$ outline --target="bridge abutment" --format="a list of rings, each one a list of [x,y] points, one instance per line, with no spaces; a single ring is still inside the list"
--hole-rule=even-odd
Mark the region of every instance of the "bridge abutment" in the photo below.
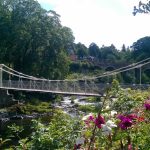
[[[7,90],[4,90],[0,89],[0,108],[5,107],[12,106],[10,105],[18,104],[18,101],[13,99],[13,95],[8,94]]]

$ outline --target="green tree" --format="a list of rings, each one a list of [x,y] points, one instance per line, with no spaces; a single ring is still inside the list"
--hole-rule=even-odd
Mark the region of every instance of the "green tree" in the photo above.
[[[77,54],[79,59],[82,59],[88,55],[88,51],[87,47],[83,44],[82,43],[78,43],[77,45],[76,43],[76,48]]]
[[[139,6],[134,6],[133,15],[136,15],[138,13],[150,13],[150,1],[148,0],[147,1],[147,3],[143,3],[141,0],[138,5]]]
[[[97,45],[98,44],[92,43],[89,45],[89,55],[95,57],[99,58],[101,56],[100,49]]]
[[[148,37],[144,37],[140,39],[133,43],[132,48],[132,57],[137,61],[150,57],[150,37],[146,36]]]
[[[110,46],[103,46],[101,49],[101,55],[103,60],[112,61],[110,62],[115,62],[119,60],[120,58],[119,51],[117,51],[117,50],[113,44]]]
[[[54,11],[47,11],[43,9],[37,1],[31,0],[0,0],[0,34],[1,32],[0,39],[0,51],[1,55],[0,59],[1,63],[9,64],[17,70],[26,73],[35,75],[39,74],[41,76],[53,79],[56,78],[64,78],[67,74],[69,70],[69,62],[67,57],[67,53],[68,49],[73,45],[74,39],[71,29],[67,27],[62,26],[60,22],[59,15]]]

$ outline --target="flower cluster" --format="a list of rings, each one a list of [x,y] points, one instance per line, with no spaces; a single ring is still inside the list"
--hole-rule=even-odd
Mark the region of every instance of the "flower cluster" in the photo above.
[[[118,112],[117,111],[108,109],[109,107],[107,106],[107,111],[105,110],[106,111],[101,110],[102,114],[98,114],[98,116],[95,115],[97,114],[93,114],[91,113],[83,117],[82,119],[86,125],[86,129],[91,132],[85,132],[84,138],[85,137],[86,141],[84,144],[85,148],[88,141],[90,141],[90,143],[93,143],[93,146],[95,146],[94,143],[97,138],[103,139],[105,137],[95,137],[98,136],[94,133],[99,131],[103,134],[102,135],[106,136],[105,138],[109,140],[110,144],[112,144],[114,135],[116,135],[116,131],[120,128],[122,129],[117,132],[117,134],[120,134],[122,132],[126,133],[123,135],[126,140],[126,146],[123,142],[121,138],[120,141],[120,147],[125,147],[129,150],[132,150],[134,146],[132,143],[131,135],[130,134],[135,131],[137,131],[137,127],[139,129],[139,133],[142,134],[141,131],[143,131],[144,130],[140,128],[143,126],[147,127],[147,125],[146,123],[150,120],[148,120],[146,115],[150,114],[149,113],[148,111],[150,110],[150,98],[149,100],[145,100],[143,104],[139,103],[140,105],[133,108],[129,111],[125,112],[124,111]],[[75,146],[75,150],[80,149],[83,143],[79,142],[76,142]],[[113,128],[117,127],[118,126],[115,131],[113,136],[113,129]],[[127,130],[129,129],[130,131],[130,128],[132,132],[128,132]],[[91,141],[89,139],[90,135],[92,140]],[[116,126],[115,122],[118,122],[117,124]],[[101,130],[99,130],[95,129],[97,128]],[[135,135],[136,137],[136,132]]]
[[[127,129],[133,125],[134,121],[137,117],[135,114],[131,114],[126,116],[122,115],[119,115],[118,117],[121,121],[120,120],[119,127],[122,129]]]
[[[94,114],[90,113],[89,114],[83,117],[82,119],[85,123],[87,127],[90,127],[92,123],[93,123],[95,119]]]
[[[150,100],[146,100],[144,104],[144,106],[146,110],[150,110]]]
[[[101,128],[103,123],[104,125],[105,123],[104,119],[101,115],[97,115],[99,116],[94,120],[96,121],[94,121],[96,126],[99,128]]]
[[[95,124],[97,128],[102,129],[103,136],[104,135],[110,135],[112,131],[112,128],[117,127],[113,121],[109,120],[105,123],[105,121],[103,117],[104,116],[99,115],[95,118],[93,114],[90,113],[90,114],[83,117],[82,119],[88,127],[91,127],[90,124],[93,123]]]
[[[117,126],[113,121],[109,120],[105,123],[107,124],[102,124],[102,131],[103,135],[110,135],[112,131],[112,128],[117,127]]]

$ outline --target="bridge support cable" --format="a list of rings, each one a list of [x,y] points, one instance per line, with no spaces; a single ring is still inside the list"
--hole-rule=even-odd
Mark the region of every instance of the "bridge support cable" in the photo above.
[[[134,70],[134,81],[133,82],[135,86],[136,83],[136,67]]]
[[[51,81],[49,79],[48,84],[48,90],[51,90]]]
[[[22,74],[22,73],[15,71],[11,70],[13,69],[4,68],[4,66],[2,65],[0,65],[0,88],[7,89],[21,90],[32,91],[38,91],[56,93],[68,94],[85,95],[100,95],[100,93],[104,91],[109,85],[104,84],[100,83],[101,78],[106,78],[107,81],[111,79],[112,78],[109,79],[110,76],[113,77],[120,73],[122,73],[126,71],[133,70],[135,71],[135,68],[137,68],[139,77],[137,78],[139,81],[139,87],[143,88],[142,81],[142,66],[143,66],[150,63],[150,60],[142,63],[136,63],[139,65],[131,65],[131,67],[127,67],[124,69],[118,69],[118,71],[115,71],[107,72],[99,76],[95,77],[88,78],[86,75],[86,77],[81,79],[67,80],[52,80],[40,78],[38,78]]]
[[[76,88],[75,90],[76,85],[74,81],[73,84],[73,91],[75,94]]]
[[[139,67],[140,71],[139,70],[140,73],[140,88],[141,86],[141,70],[142,66]]]
[[[0,87],[3,87],[3,72],[2,67],[3,67],[0,63]]]
[[[85,78],[84,85],[84,92],[86,95],[86,90],[87,80]]]

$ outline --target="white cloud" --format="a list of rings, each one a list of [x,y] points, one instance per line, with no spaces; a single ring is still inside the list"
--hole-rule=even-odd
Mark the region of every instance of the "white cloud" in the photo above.
[[[81,42],[88,46],[91,42],[94,42],[100,46],[105,45],[109,45],[113,43],[117,48],[120,48],[124,42],[126,45],[130,45],[141,37],[149,35],[149,30],[150,22],[149,15],[138,15],[134,17],[132,14],[133,8],[133,6],[138,4],[139,0],[44,0],[44,3],[49,4],[51,4],[56,12],[61,15],[61,20],[63,25],[70,27],[72,29],[77,42]],[[41,3],[43,3],[43,0],[37,0]]]

